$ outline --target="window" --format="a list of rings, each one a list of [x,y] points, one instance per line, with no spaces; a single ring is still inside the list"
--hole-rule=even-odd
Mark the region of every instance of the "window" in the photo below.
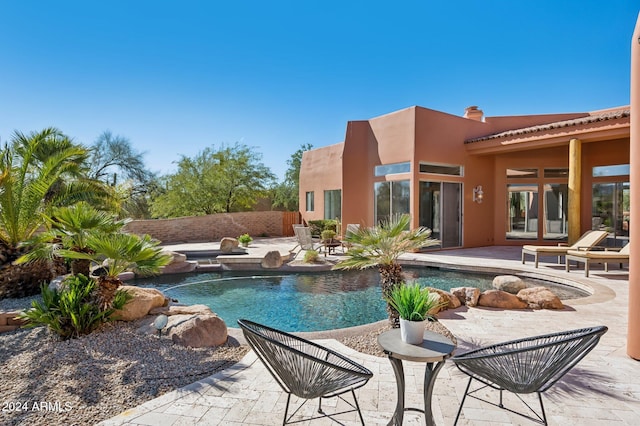
[[[630,164],[625,164],[621,165],[599,166],[593,167],[593,176],[596,177],[625,176],[630,174]]]
[[[538,169],[506,169],[507,178],[515,179],[519,179],[538,178]]]
[[[544,177],[547,178],[568,178],[569,173],[569,169],[567,168],[545,168],[544,171]]]
[[[375,166],[374,171],[374,176],[384,176],[390,174],[406,173],[410,172],[410,162],[405,162],[403,163],[396,163],[392,164]]]
[[[544,212],[545,218],[543,233],[543,238],[553,240],[566,240],[568,235],[567,223],[568,208],[567,210],[568,194],[568,185],[565,183],[544,184]]]
[[[401,180],[403,181],[378,182],[374,184],[375,198],[375,219],[376,223],[390,220],[392,217],[409,213],[410,195],[410,184],[409,180]]]
[[[537,239],[538,221],[538,184],[507,184],[508,208],[508,217],[506,235],[506,239]]]
[[[629,239],[630,203],[630,183],[625,181],[621,182],[608,182],[594,183],[592,187],[592,229],[597,230],[605,230],[610,233],[606,245],[624,246]]]
[[[459,176],[463,176],[463,167],[459,165],[436,164],[434,163],[420,163],[420,173],[428,173],[446,175]]]
[[[306,192],[306,211],[314,211],[314,192],[312,191],[310,192]]]
[[[335,219],[341,217],[341,190],[328,190],[324,192],[324,219]]]

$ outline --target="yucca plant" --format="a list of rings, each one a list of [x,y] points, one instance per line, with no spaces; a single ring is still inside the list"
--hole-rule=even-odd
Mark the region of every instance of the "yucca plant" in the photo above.
[[[410,321],[422,321],[432,317],[428,312],[441,305],[439,294],[435,293],[431,293],[427,288],[422,288],[417,282],[413,285],[407,285],[402,283],[391,290],[390,294],[386,299],[389,304],[399,313],[400,318]]]
[[[64,340],[81,336],[89,333],[105,322],[112,320],[111,316],[116,309],[120,309],[133,297],[126,292],[120,291],[116,293],[111,307],[107,309],[102,309],[97,302],[95,293],[97,286],[97,281],[80,274],[66,278],[63,282],[60,290],[50,288],[44,283],[41,288],[42,302],[33,301],[31,308],[20,314],[20,318],[27,321],[27,327],[46,326]]]

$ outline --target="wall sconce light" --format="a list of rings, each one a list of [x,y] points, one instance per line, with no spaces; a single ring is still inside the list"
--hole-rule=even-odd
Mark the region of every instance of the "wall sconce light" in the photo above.
[[[484,195],[483,190],[481,185],[479,185],[474,188],[473,189],[473,201],[479,203],[479,204],[482,203]]]

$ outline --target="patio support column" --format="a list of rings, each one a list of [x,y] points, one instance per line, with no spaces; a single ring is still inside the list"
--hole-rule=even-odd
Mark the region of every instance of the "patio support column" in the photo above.
[[[640,169],[640,121],[640,14],[639,14],[632,38],[631,47],[631,88],[630,99],[631,103],[630,112],[630,217],[630,259],[637,259],[640,254]],[[629,291],[627,349],[627,354],[636,360],[640,360],[640,263],[629,261]]]
[[[568,188],[568,244],[570,245],[576,242],[581,235],[581,225],[580,216],[581,204],[581,176],[582,172],[581,163],[581,155],[582,141],[578,139],[571,139],[569,145],[569,165]]]

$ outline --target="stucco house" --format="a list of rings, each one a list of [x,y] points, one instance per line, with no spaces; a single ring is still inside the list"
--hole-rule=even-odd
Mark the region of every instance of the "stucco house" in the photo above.
[[[357,223],[368,227],[395,214],[410,213],[413,227],[424,226],[432,229],[434,237],[441,241],[441,248],[472,247],[491,245],[556,244],[561,241],[574,240],[588,229],[607,229],[611,235],[606,244],[618,246],[625,244],[629,237],[630,107],[626,106],[598,111],[518,116],[485,117],[483,111],[472,105],[460,116],[415,106],[366,120],[347,122],[344,142],[308,151],[303,154],[300,175],[300,208],[303,220],[339,218],[343,224]]]

